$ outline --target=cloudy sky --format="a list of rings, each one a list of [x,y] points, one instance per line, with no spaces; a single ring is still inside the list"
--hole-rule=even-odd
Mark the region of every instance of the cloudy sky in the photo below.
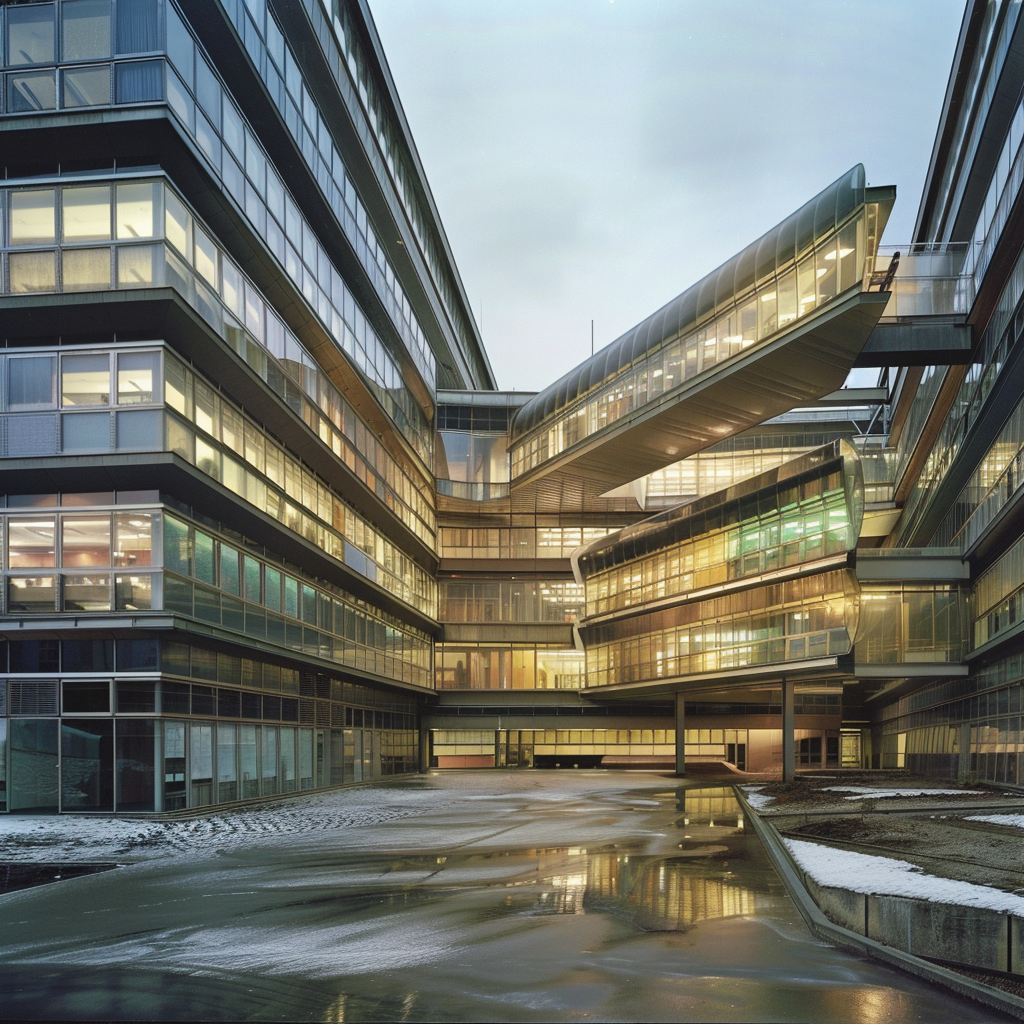
[[[591,319],[600,349],[767,230],[857,162],[864,163],[870,184],[897,184],[899,196],[884,242],[904,242],[910,237],[963,11],[961,0],[370,0],[375,21],[500,388],[538,390],[590,355]]]

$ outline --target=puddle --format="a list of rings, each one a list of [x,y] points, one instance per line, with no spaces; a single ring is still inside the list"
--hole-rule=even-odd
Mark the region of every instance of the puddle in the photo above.
[[[0,894],[7,893],[114,869],[117,864],[63,863],[24,863],[22,864],[0,864]]]

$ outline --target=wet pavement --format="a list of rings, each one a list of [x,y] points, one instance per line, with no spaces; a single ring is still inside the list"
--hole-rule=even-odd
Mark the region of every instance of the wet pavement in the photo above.
[[[251,829],[244,843],[232,841],[231,816],[221,814],[208,831],[205,849],[176,849],[124,868],[0,896],[0,1016],[7,1018],[515,1021],[879,1021],[998,1020],[991,1010],[813,939],[745,821],[730,788],[645,773],[523,771],[442,773],[323,796],[326,822],[341,804],[373,808],[365,822],[351,809],[345,824],[290,835],[274,830],[275,808],[263,808],[267,830]],[[307,798],[310,815],[317,815],[317,798]]]

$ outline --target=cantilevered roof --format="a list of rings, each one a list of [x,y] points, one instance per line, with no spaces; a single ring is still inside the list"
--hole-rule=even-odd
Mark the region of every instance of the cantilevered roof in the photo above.
[[[528,433],[543,421],[666,342],[699,323],[715,311],[810,248],[816,240],[833,232],[865,199],[865,171],[862,164],[857,164],[789,217],[615,341],[538,394],[518,411],[512,423],[511,436],[514,440]]]

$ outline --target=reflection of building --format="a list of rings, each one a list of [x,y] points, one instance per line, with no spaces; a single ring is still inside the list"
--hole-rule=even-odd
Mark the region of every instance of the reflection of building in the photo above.
[[[651,765],[718,759],[750,770],[868,764],[1017,780],[1024,564],[1020,311],[1022,33],[1018,6],[970,0],[913,238],[896,251],[879,246],[895,193],[853,168],[744,250],[537,396],[497,391],[365,4],[261,0],[78,0],[59,3],[0,3],[6,174],[0,190],[0,424],[5,646],[0,658],[0,787],[7,809],[161,811],[269,796],[409,771],[418,767]]]

